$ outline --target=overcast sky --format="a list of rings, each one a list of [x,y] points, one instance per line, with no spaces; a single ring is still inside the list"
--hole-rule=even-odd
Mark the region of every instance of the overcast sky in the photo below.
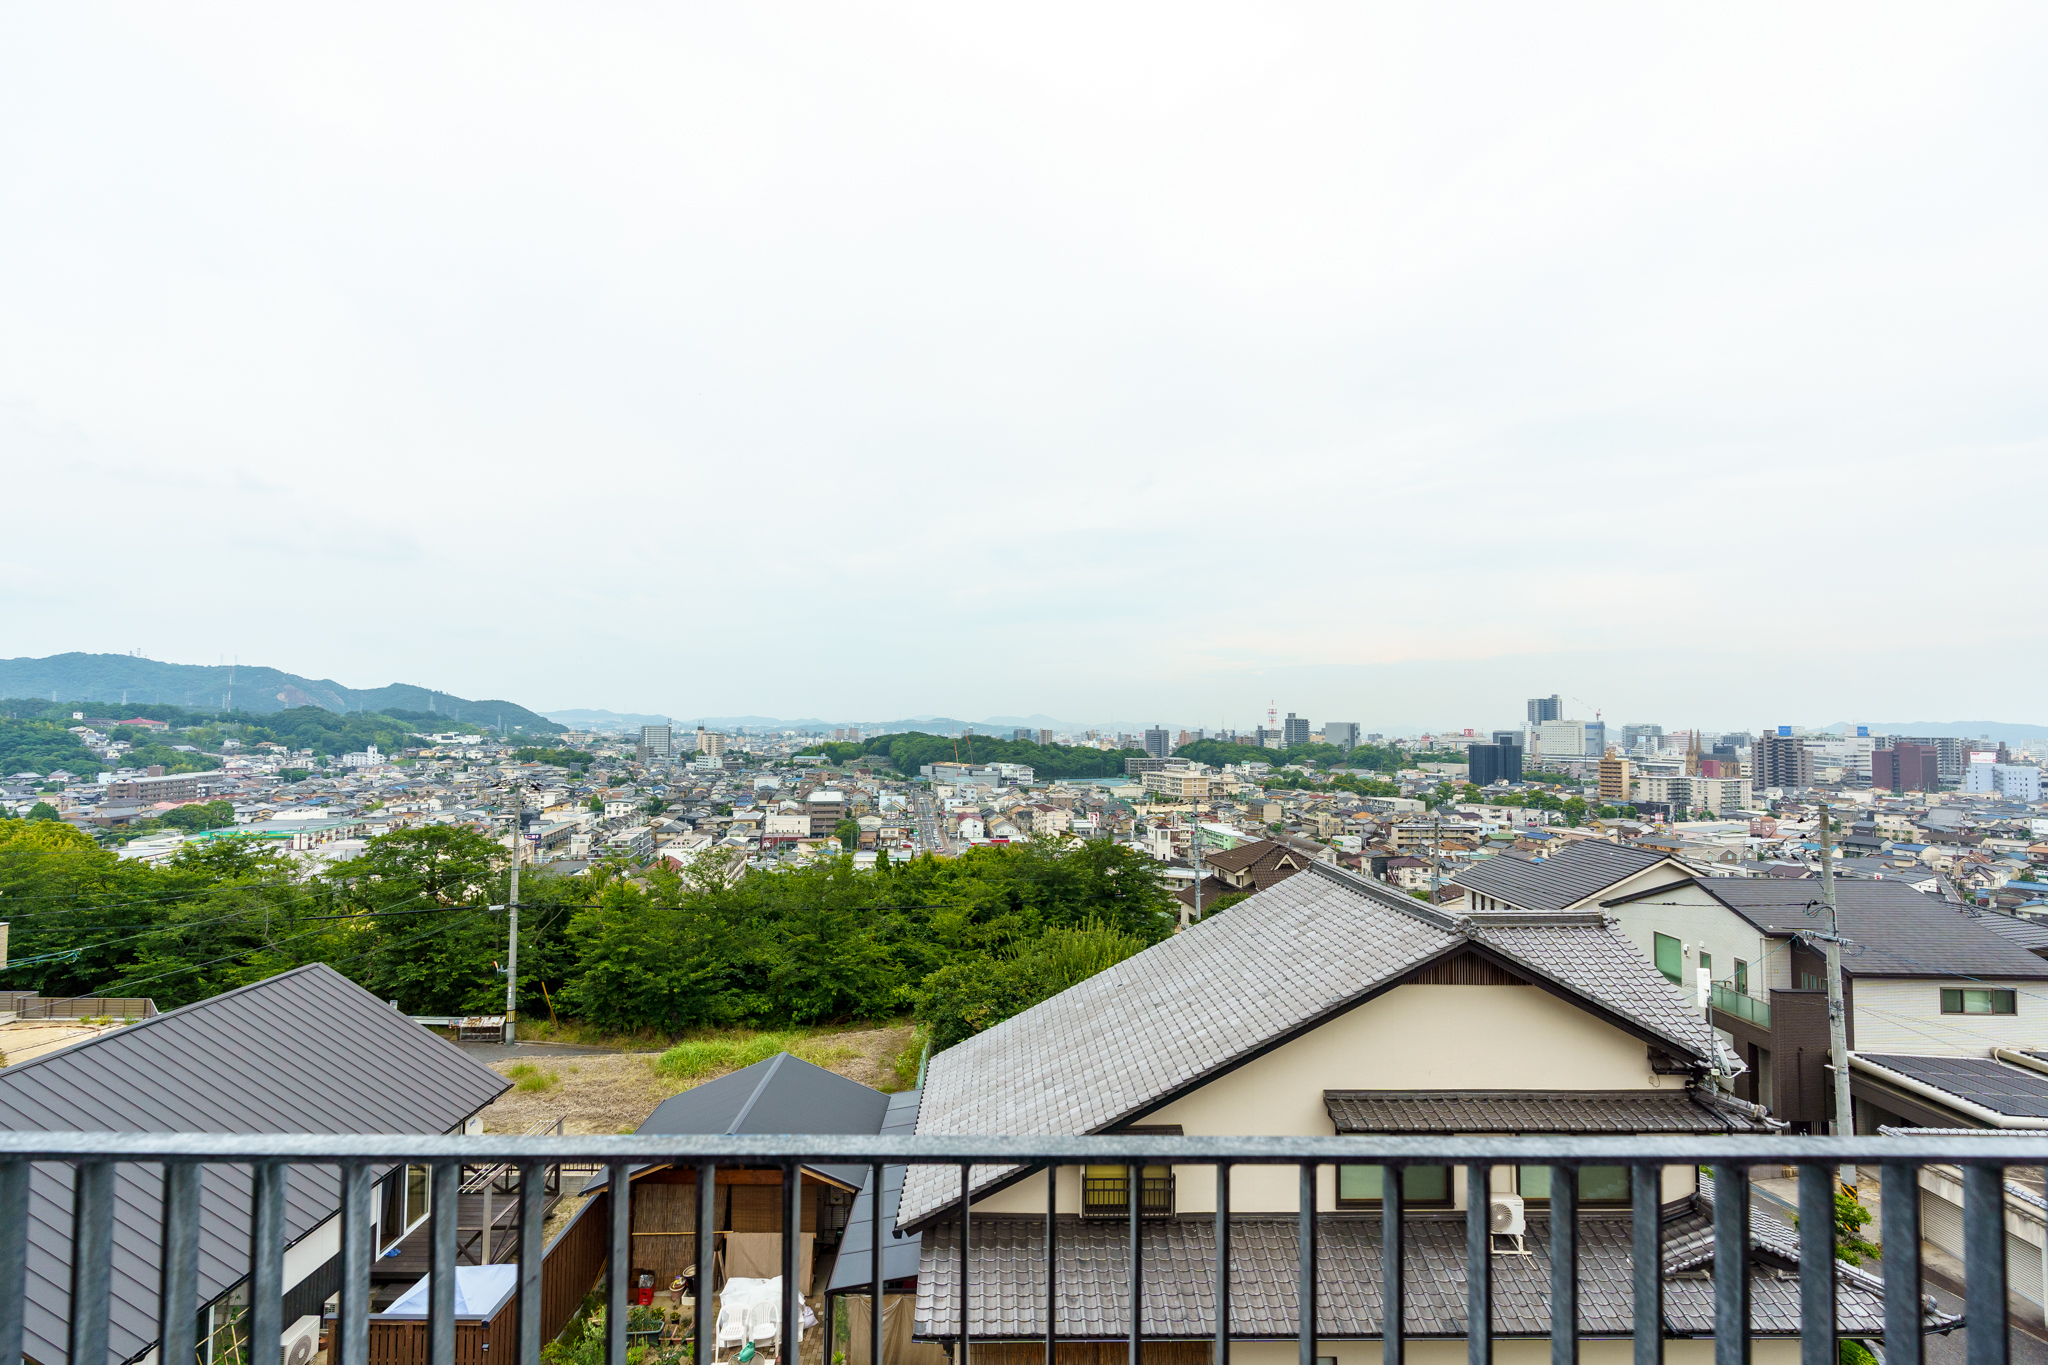
[[[1531,693],[1563,692],[1573,713],[1678,725],[1958,718],[2047,721],[2048,285],[2048,11],[2039,6],[969,5],[118,6],[12,5],[0,23],[0,453],[7,492],[1,656],[128,650],[194,663],[229,655],[359,687],[402,681],[551,708],[836,717],[1029,713],[1249,726],[1267,706],[1390,728],[1504,723]]]

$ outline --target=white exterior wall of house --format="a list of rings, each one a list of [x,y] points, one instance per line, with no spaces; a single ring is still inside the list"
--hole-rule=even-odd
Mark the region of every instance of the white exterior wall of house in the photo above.
[[[2048,982],[1962,979],[1957,977],[1889,979],[1857,976],[1851,992],[1855,1049],[1859,1052],[1983,1056],[1992,1046],[2034,1050],[2048,1045]],[[1940,1010],[1940,989],[1957,986],[2006,988],[2016,991],[2015,1015],[1943,1015]]]
[[[1234,1341],[1231,1347],[1232,1365],[1298,1365],[1298,1345],[1291,1341]],[[1419,1365],[1464,1365],[1469,1344],[1463,1339],[1412,1339],[1403,1343],[1404,1358]],[[1380,1365],[1383,1346],[1379,1340],[1322,1340],[1317,1343],[1317,1356],[1333,1358],[1337,1365]],[[1551,1347],[1546,1339],[1495,1339],[1491,1354],[1497,1365],[1549,1365]],[[1577,1344],[1577,1359],[1584,1365],[1630,1365],[1634,1343],[1625,1339],[1584,1339]],[[1710,1365],[1714,1358],[1713,1340],[1674,1339],[1663,1342],[1663,1359],[1673,1365]],[[1753,1365],[1792,1365],[1800,1359],[1800,1343],[1795,1339],[1757,1338],[1751,1345]]]
[[[1683,1078],[1652,1075],[1645,1043],[1535,986],[1404,985],[1393,989],[1138,1120],[1145,1124],[1179,1124],[1187,1135],[1333,1136],[1323,1096],[1326,1089],[1371,1089],[1564,1091],[1679,1088]],[[1240,1166],[1233,1169],[1232,1208],[1242,1212],[1297,1212],[1299,1174],[1291,1167]],[[1042,1214],[1046,1203],[1042,1172],[976,1202],[975,1211]],[[1208,1166],[1177,1167],[1176,1209],[1184,1213],[1214,1212],[1214,1171]],[[1694,1188],[1691,1167],[1666,1169],[1665,1201],[1682,1198]],[[1061,1170],[1060,1212],[1078,1212],[1078,1171]],[[1322,1170],[1319,1208],[1335,1210],[1335,1170]],[[1454,1173],[1457,1207],[1463,1207],[1463,1175]]]
[[[1677,938],[1686,946],[1685,967],[1689,986],[1702,947],[1711,955],[1714,980],[1732,982],[1734,963],[1738,958],[1748,963],[1748,995],[1767,1001],[1769,990],[1791,988],[1790,953],[1783,941],[1770,938],[1696,886],[1687,885],[1647,900],[1607,908],[1629,941],[1654,965],[1655,961],[1654,935],[1660,933]]]

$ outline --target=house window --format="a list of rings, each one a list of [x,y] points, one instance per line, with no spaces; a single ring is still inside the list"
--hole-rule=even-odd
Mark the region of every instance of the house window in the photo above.
[[[1579,1201],[1582,1206],[1628,1205],[1632,1200],[1628,1168],[1620,1166],[1581,1167],[1578,1173]],[[1518,1168],[1518,1189],[1525,1201],[1547,1203],[1551,1194],[1551,1168],[1544,1165],[1525,1165]]]
[[[1447,1166],[1410,1166],[1403,1169],[1402,1187],[1405,1207],[1449,1207],[1451,1203],[1451,1168]],[[1337,1204],[1341,1207],[1378,1206],[1382,1201],[1384,1182],[1384,1168],[1378,1165],[1364,1166],[1338,1166]]]
[[[1122,1164],[1091,1164],[1083,1167],[1081,1216],[1085,1218],[1129,1218],[1129,1166]],[[1174,1210],[1174,1180],[1169,1166],[1147,1166],[1141,1168],[1141,1217],[1171,1217]]]
[[[2016,1013],[2016,992],[2011,989],[1959,989],[1943,988],[1940,993],[1942,1014],[1995,1015],[2012,1015]]]
[[[1748,964],[1745,960],[1737,958],[1734,962],[1733,973],[1733,983],[1735,992],[1739,994],[1748,994]]]
[[[1821,976],[1815,973],[1803,970],[1799,973],[1800,989],[1805,990],[1820,990],[1825,989],[1825,981]]]
[[[1683,951],[1681,942],[1676,938],[1658,933],[1654,935],[1654,960],[1657,970],[1675,983],[1683,983]]]
[[[387,1250],[396,1245],[412,1230],[425,1221],[429,1214],[431,1200],[428,1168],[424,1166],[409,1166],[400,1171],[393,1171],[384,1182],[384,1199],[381,1226],[382,1247]]]

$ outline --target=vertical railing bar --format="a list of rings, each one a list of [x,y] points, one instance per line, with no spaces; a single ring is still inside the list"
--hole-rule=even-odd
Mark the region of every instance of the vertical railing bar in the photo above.
[[[22,1360],[25,1319],[28,1212],[32,1163],[24,1159],[0,1161],[0,1361]]]
[[[544,1240],[546,1183],[545,1165],[528,1160],[519,1164],[518,1335],[518,1365],[540,1365],[545,1245]]]
[[[159,1280],[158,1360],[184,1362],[195,1359],[197,1340],[199,1199],[202,1166],[191,1162],[166,1163],[163,1170]],[[0,1351],[0,1360],[20,1359]],[[6,1215],[0,1212],[0,1227],[6,1224]]]
[[[1056,1365],[1057,1269],[1057,1237],[1058,1167],[1049,1165],[1046,1169],[1046,1213],[1044,1243],[1045,1322],[1044,1365]]]
[[[1128,1283],[1130,1311],[1128,1342],[1128,1365],[1141,1365],[1142,1310],[1143,1302],[1142,1257],[1142,1216],[1143,1190],[1142,1167],[1135,1163],[1129,1163],[1126,1176]]]
[[[1662,1365],[1664,1357],[1664,1331],[1661,1218],[1662,1208],[1662,1166],[1639,1165],[1631,1167],[1632,1224],[1633,1365]]]
[[[372,1183],[370,1166],[362,1161],[344,1162],[340,1168],[342,1225],[339,1317],[336,1325],[337,1365],[368,1365],[368,1316],[370,1309],[370,1272],[375,1253],[372,1213]],[[165,1356],[160,1359],[182,1361],[190,1357]]]
[[[1467,1182],[1466,1252],[1468,1365],[1492,1365],[1493,1349],[1491,1301],[1491,1248],[1490,1217],[1491,1166],[1475,1163],[1466,1167]]]
[[[454,1287],[459,1206],[460,1163],[443,1160],[430,1166],[430,1269],[428,1338],[430,1365],[455,1365]]]
[[[252,1168],[252,1218],[249,1305],[250,1340],[254,1351],[256,1344],[281,1341],[283,1332],[282,1311],[286,1200],[286,1183],[290,1167],[282,1161],[257,1161]]]
[[[783,1229],[781,1253],[781,1318],[777,1345],[778,1361],[796,1362],[800,1357],[801,1321],[800,1317],[801,1287],[797,1282],[797,1252],[801,1231],[802,1201],[801,1168],[797,1162],[784,1162],[782,1173],[782,1199]],[[830,1345],[828,1341],[824,1360],[830,1361]]]
[[[607,1365],[626,1365],[626,1327],[630,1266],[631,1187],[629,1162],[609,1162],[607,1177],[609,1192],[609,1250],[607,1258],[605,1357]],[[704,1289],[705,1251],[700,1244],[697,1249],[698,1265],[698,1317],[700,1321],[710,1308]],[[699,1200],[703,1197],[701,1175],[697,1193]]]
[[[1550,1222],[1551,1288],[1550,1358],[1553,1365],[1576,1365],[1578,1354],[1578,1186],[1576,1169],[1562,1166],[1550,1167]]]
[[[1923,1352],[1922,1321],[1920,1190],[1916,1165],[1893,1161],[1880,1165],[1880,1229],[1883,1252],[1884,1354],[1886,1365],[1922,1365]]]
[[[1834,1251],[1835,1213],[1833,1168],[1807,1163],[1798,1166],[1798,1201],[1800,1241],[1801,1365],[1837,1365]]]
[[[1964,1264],[1967,1365],[2006,1365],[2008,1354],[2008,1318],[2004,1178],[2002,1166],[1968,1166],[1964,1171]]]
[[[75,1167],[68,1361],[86,1365],[107,1365],[111,1284],[113,1164],[107,1161],[84,1161]]]
[[[871,1211],[870,1286],[871,1290],[870,1365],[882,1365],[884,1297],[884,1244],[885,1228],[883,1220],[885,1167],[878,1162],[870,1167],[872,1193]]]
[[[715,1162],[705,1161],[697,1164],[696,1207],[697,1304],[695,1313],[693,1362],[711,1362],[715,1349],[715,1313],[717,1286],[715,1220],[716,1214],[717,1169]],[[622,1284],[630,1267],[622,1261],[617,1274]],[[620,1359],[614,1365],[624,1365],[625,1354],[624,1339],[620,1336]],[[619,1310],[619,1331],[623,1333],[624,1309]],[[623,1289],[618,1302],[623,1303]]]
[[[1299,1365],[1315,1365],[1317,1330],[1317,1300],[1316,1289],[1318,1170],[1314,1163],[1303,1163],[1300,1167],[1298,1203],[1298,1351]]]
[[[1214,1365],[1229,1365],[1231,1314],[1231,1276],[1230,1272],[1231,1234],[1230,1218],[1231,1166],[1226,1161],[1216,1166],[1216,1217],[1215,1236],[1216,1248],[1215,1293],[1216,1313]]]
[[[1750,1185],[1747,1168],[1728,1161],[1714,1167],[1714,1205],[1715,1365],[1748,1365],[1750,1337],[1749,1215]]]
[[[959,1225],[960,1275],[958,1290],[959,1324],[958,1350],[952,1365],[968,1365],[970,1350],[970,1306],[969,1283],[971,1181],[972,1165],[962,1162],[960,1169]]]
[[[1389,1165],[1382,1168],[1382,1293],[1383,1299],[1382,1332],[1384,1365],[1402,1365],[1404,1317],[1404,1168]]]

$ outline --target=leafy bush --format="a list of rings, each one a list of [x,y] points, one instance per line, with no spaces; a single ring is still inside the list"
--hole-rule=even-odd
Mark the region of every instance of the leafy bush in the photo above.
[[[917,1014],[921,1024],[929,1031],[932,1050],[936,1053],[991,1027],[1135,954],[1147,945],[1139,938],[1097,925],[1052,928],[1003,957],[970,959],[944,967],[927,978]]]

